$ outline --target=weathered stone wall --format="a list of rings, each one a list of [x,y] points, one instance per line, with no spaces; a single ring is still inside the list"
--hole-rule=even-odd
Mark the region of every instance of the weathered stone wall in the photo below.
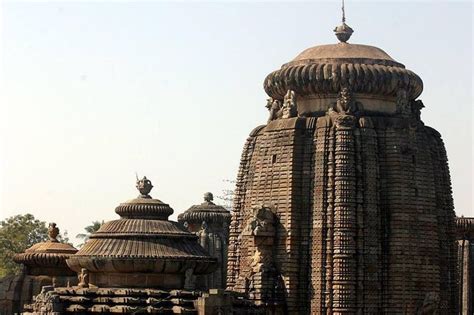
[[[228,275],[228,288],[245,293],[245,280],[251,273],[250,263],[254,252],[251,241],[242,234],[242,229],[250,218],[252,208],[262,203],[274,205],[278,219],[274,258],[277,269],[283,280],[285,296],[279,297],[289,313],[346,314],[361,312],[368,314],[393,313],[413,314],[433,307],[443,314],[451,313],[456,307],[456,278],[454,236],[454,215],[446,153],[439,134],[414,118],[364,117],[357,119],[353,116],[335,118],[328,115],[321,117],[278,119],[254,130],[245,145],[238,177],[230,239]]]
[[[73,285],[77,284],[77,276],[60,276],[54,277],[43,275],[29,275],[24,272],[17,275],[8,276],[0,279],[0,315],[18,314],[22,312],[24,305],[32,303],[34,297],[41,292],[43,286],[49,286],[53,285],[53,280],[55,285],[62,286]]]

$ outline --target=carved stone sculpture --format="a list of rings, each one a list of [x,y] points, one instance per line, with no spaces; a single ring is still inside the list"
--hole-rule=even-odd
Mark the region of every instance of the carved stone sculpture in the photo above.
[[[296,117],[298,113],[297,110],[296,99],[296,95],[294,91],[290,90],[288,90],[284,98],[282,109],[282,118],[289,118]]]
[[[397,101],[396,99],[397,105],[397,111],[401,114],[405,116],[407,116],[411,114],[410,102],[408,98],[408,93],[406,89],[400,88],[397,92]]]
[[[268,98],[267,101],[266,108],[268,109],[269,113],[269,117],[267,123],[277,119],[282,118],[283,113],[282,112],[282,104],[280,100],[277,100],[272,98]]]
[[[82,268],[80,273],[78,275],[78,281],[79,279],[78,287],[83,288],[88,288],[89,286],[89,274],[87,269],[83,268]]]

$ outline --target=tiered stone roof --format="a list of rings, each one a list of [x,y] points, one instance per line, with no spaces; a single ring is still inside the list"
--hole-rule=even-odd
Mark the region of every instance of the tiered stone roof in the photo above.
[[[185,270],[191,269],[193,274],[204,274],[215,270],[215,259],[209,256],[197,241],[197,236],[187,231],[179,224],[168,220],[169,215],[173,213],[173,209],[167,204],[157,199],[153,199],[149,194],[152,188],[151,182],[146,177],[136,184],[141,193],[138,197],[119,205],[114,211],[122,217],[118,220],[110,221],[104,224],[100,228],[77,253],[67,261],[69,267],[79,273],[85,268],[90,274],[90,284],[102,287],[116,286],[123,287],[158,287],[171,289],[183,287]]]
[[[204,202],[200,204],[191,206],[189,209],[177,216],[180,222],[197,223],[201,224],[204,221],[208,223],[230,223],[231,215],[229,211],[223,207],[215,204],[213,201],[213,197],[212,193],[207,192],[204,196]]]

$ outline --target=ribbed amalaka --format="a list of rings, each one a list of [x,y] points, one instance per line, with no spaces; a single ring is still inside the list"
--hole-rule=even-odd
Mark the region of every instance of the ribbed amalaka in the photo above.
[[[267,76],[263,85],[270,98],[267,104],[270,114],[268,123],[253,130],[245,145],[238,174],[230,233],[227,287],[251,296],[266,296],[266,306],[276,306],[291,314],[430,314],[435,311],[441,314],[454,314],[456,310],[456,255],[453,205],[449,172],[445,147],[438,132],[424,125],[419,116],[424,103],[417,99],[424,87],[421,79],[378,47],[341,43],[308,48],[293,60]],[[260,204],[272,205],[277,219],[272,256],[263,257],[244,230],[252,218],[252,209]],[[256,257],[275,269],[283,290],[255,284],[259,272],[249,267]]]

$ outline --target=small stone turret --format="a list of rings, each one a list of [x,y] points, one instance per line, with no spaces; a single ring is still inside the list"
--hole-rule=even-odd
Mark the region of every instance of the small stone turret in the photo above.
[[[198,283],[205,288],[225,288],[226,280],[227,255],[229,232],[229,226],[231,218],[230,212],[223,207],[215,204],[213,201],[213,194],[209,192],[204,194],[204,202],[198,205],[194,205],[178,216],[178,221],[184,225],[189,231],[198,235],[201,246],[205,248],[211,256],[216,258],[218,262],[218,267],[216,271],[199,279]]]
[[[8,276],[0,281],[0,314],[13,314],[23,312],[25,304],[32,303],[34,296],[41,292],[43,286],[47,286],[52,287],[73,285],[77,284],[77,278],[75,272],[68,268],[65,260],[77,252],[77,249],[70,245],[58,241],[59,230],[55,223],[50,223],[48,230],[49,240],[35,244],[21,253],[17,254],[12,258],[15,262],[22,265],[21,273],[17,275]]]
[[[83,284],[95,287],[142,287],[166,289],[178,289],[183,288],[186,282],[186,271],[191,270],[192,275],[209,273],[215,269],[215,259],[211,258],[198,243],[195,235],[185,230],[177,223],[168,220],[169,215],[173,214],[173,209],[167,204],[157,199],[153,199],[149,194],[152,188],[151,181],[145,177],[137,182],[136,186],[140,193],[138,197],[121,204],[114,211],[120,215],[120,219],[107,222],[94,234],[90,238],[77,254],[70,258],[67,262],[71,269],[75,270],[83,279]],[[88,284],[84,281],[88,277]]]

